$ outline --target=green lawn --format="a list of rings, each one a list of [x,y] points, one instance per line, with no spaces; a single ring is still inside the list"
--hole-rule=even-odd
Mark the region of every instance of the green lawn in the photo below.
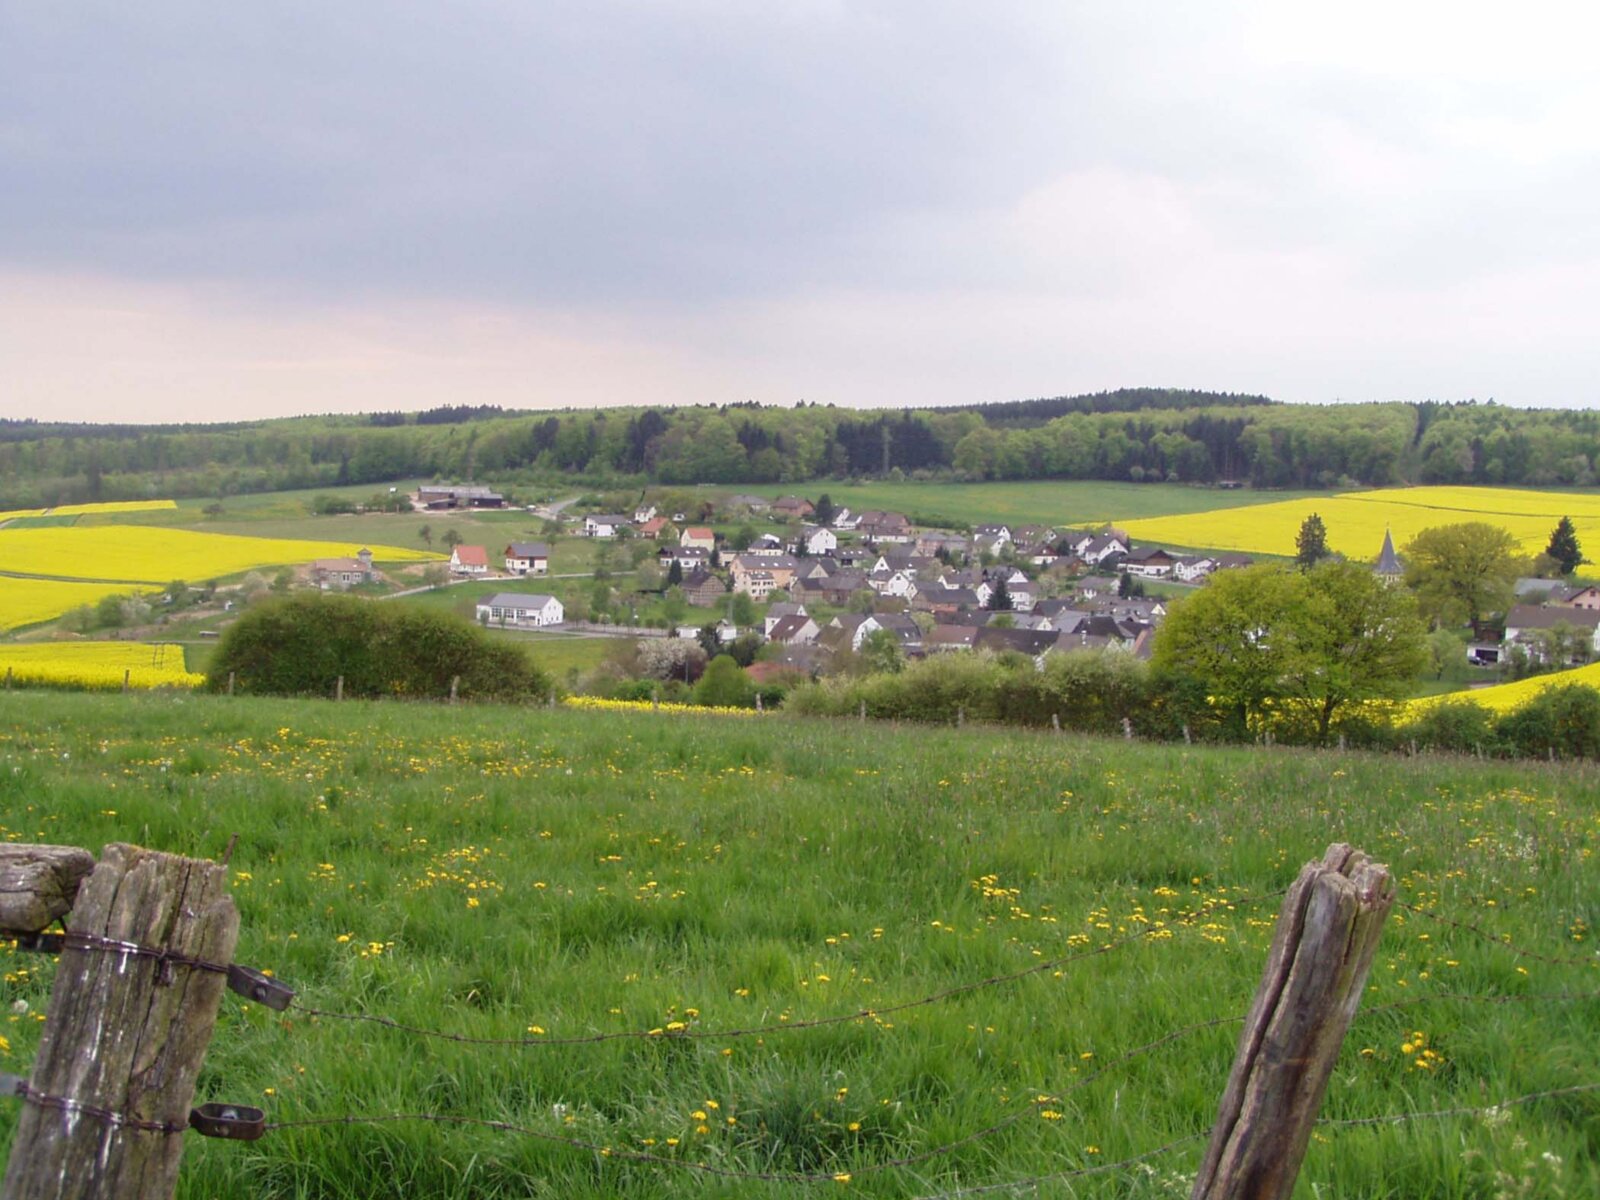
[[[273,1121],[417,1113],[507,1122],[531,1133],[413,1121],[281,1129],[252,1144],[188,1138],[178,1195],[351,1198],[920,1196],[1018,1183],[1017,1194],[1148,1199],[1185,1195],[1201,1146],[1190,1141],[1148,1163],[1034,1188],[1028,1178],[1115,1162],[1209,1128],[1265,957],[1278,891],[1332,840],[1347,840],[1393,866],[1403,902],[1484,928],[1486,938],[1403,910],[1389,920],[1367,997],[1346,1041],[1323,1112],[1335,1120],[1469,1109],[1469,1114],[1317,1131],[1296,1196],[1480,1198],[1600,1195],[1600,1096],[1591,1091],[1480,1113],[1498,1100],[1600,1080],[1596,786],[1591,768],[1099,741],[1040,733],[564,710],[0,692],[0,835],[98,848],[112,839],[214,857],[238,834],[231,870],[243,924],[238,961],[273,970],[308,1006],[528,1045],[475,1046],[224,999],[198,1099],[261,1104]],[[5,1002],[44,1011],[53,972],[50,960],[1,952]],[[27,1070],[40,1027],[14,1010],[0,1070]],[[688,1169],[697,1162],[738,1173],[805,1173],[818,1183],[711,1178]],[[16,1120],[16,1102],[0,1105],[0,1148]]]

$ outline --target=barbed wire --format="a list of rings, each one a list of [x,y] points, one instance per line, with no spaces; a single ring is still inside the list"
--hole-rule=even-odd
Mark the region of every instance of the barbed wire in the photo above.
[[[1600,967],[1600,951],[1587,958],[1578,958],[1548,955],[1524,949],[1511,941],[1508,935],[1496,934],[1474,924],[1445,916],[1417,906],[1397,901],[1395,907],[1413,914],[1452,928],[1473,934],[1485,941],[1509,951],[1519,957],[1554,965],[1582,966],[1592,968]]]

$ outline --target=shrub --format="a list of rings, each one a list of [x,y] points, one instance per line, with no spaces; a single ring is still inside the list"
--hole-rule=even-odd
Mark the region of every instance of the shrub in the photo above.
[[[1525,756],[1546,756],[1552,754],[1569,758],[1600,758],[1600,691],[1580,684],[1544,689],[1525,705],[1501,718],[1495,729],[1503,746],[1512,753]]]
[[[345,696],[357,698],[397,697],[440,698],[449,695],[452,679],[458,676],[460,697],[501,700],[542,700],[552,691],[549,679],[517,645],[495,639],[451,614],[383,605],[354,598],[307,594],[254,606],[223,635],[206,683],[213,690],[224,689],[231,673],[237,689],[247,694],[330,695],[342,675]]]
[[[1430,707],[1400,731],[1401,737],[1414,740],[1421,748],[1460,753],[1471,753],[1494,744],[1496,738],[1493,713],[1482,706],[1469,700],[1441,703]]]

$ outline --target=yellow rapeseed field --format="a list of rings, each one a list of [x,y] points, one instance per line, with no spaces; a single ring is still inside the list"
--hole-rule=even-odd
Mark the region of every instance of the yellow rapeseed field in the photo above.
[[[92,606],[108,595],[151,591],[148,587],[124,585],[28,579],[0,576],[0,631],[51,620],[84,605]]]
[[[176,502],[170,499],[93,503],[13,510],[0,512],[0,521],[22,517],[87,515],[176,509]]]
[[[1583,667],[1474,690],[1420,698],[1407,702],[1405,715],[1414,717],[1440,704],[1469,701],[1497,713],[1504,713],[1517,709],[1548,688],[1577,684],[1600,688],[1600,662]]]
[[[359,547],[348,543],[263,538],[141,526],[107,525],[103,526],[0,529],[0,570],[59,577],[163,584],[173,580],[206,581],[258,568],[307,563],[317,558],[352,557]],[[439,554],[377,544],[370,547],[377,562],[407,562],[441,559]]]
[[[1386,529],[1392,532],[1397,549],[1429,527],[1473,521],[1484,521],[1508,530],[1527,554],[1542,552],[1557,521],[1564,515],[1571,516],[1579,538],[1585,545],[1600,546],[1600,495],[1466,487],[1417,487],[1330,495],[1200,513],[1118,522],[1135,541],[1256,554],[1294,555],[1296,536],[1305,517],[1317,512],[1326,527],[1329,548],[1352,559],[1369,562],[1378,556]]]
[[[126,680],[130,687],[147,688],[167,686],[196,687],[205,681],[203,675],[187,671],[183,647],[175,644],[151,644],[120,642],[69,642],[0,645],[0,675],[20,684],[40,683],[86,689],[120,688]]]
[[[92,515],[163,510],[175,510],[178,506],[173,499],[111,502],[55,506],[44,511],[49,515],[55,516],[72,515]]]

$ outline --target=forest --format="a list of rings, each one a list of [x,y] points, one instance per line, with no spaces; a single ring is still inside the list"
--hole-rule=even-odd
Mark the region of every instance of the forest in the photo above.
[[[1334,489],[1422,484],[1589,486],[1600,460],[1600,412],[1506,408],[1492,402],[1289,405],[1254,396],[1160,389],[1129,389],[1091,395],[955,408],[878,411],[805,404],[785,408],[752,404],[514,412],[490,406],[448,405],[420,413],[383,413],[179,426],[81,425],[0,420],[0,509],[161,496],[180,498],[428,478],[510,484],[551,482],[794,485],[817,478],[903,477],[954,480],[1074,479],[1247,485],[1257,488]]]

